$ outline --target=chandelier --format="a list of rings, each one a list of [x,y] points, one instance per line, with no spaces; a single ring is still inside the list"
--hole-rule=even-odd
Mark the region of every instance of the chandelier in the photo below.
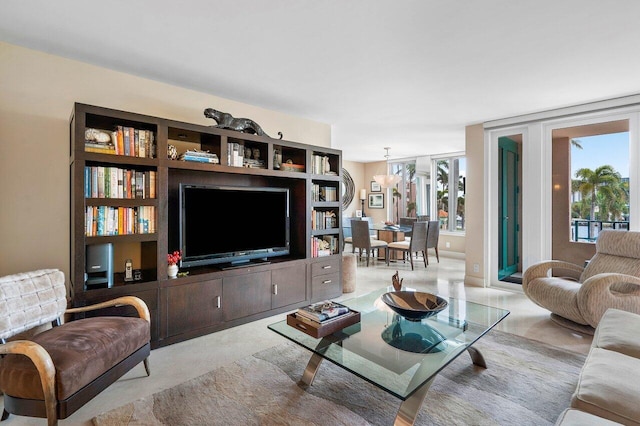
[[[388,174],[384,175],[376,175],[372,177],[381,187],[386,188],[392,187],[396,185],[400,180],[401,176],[393,174]],[[387,169],[387,173],[389,170],[389,147],[385,147],[386,153],[385,157],[386,161]]]

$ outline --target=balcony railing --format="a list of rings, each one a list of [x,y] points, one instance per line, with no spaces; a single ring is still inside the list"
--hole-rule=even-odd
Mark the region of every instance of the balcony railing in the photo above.
[[[604,229],[629,230],[629,221],[604,221],[594,220],[572,219],[571,234],[571,241],[578,242],[595,242],[599,232]]]

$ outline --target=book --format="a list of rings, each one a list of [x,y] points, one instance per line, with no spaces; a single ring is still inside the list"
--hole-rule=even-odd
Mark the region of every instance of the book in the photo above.
[[[302,316],[319,323],[323,323],[328,320],[332,319],[345,314],[349,312],[349,308],[338,303],[326,300],[326,301],[317,303],[300,308],[296,311],[296,316]]]

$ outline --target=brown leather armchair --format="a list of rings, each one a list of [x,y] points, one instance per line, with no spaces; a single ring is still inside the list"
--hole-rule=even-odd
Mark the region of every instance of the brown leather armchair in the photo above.
[[[4,411],[1,418],[6,419],[10,413],[33,417],[47,417],[49,425],[56,425],[58,420],[66,418],[139,363],[143,361],[147,375],[150,374],[148,359],[150,352],[150,318],[147,306],[140,298],[125,296],[106,302],[79,308],[67,309],[66,290],[63,272],[53,269],[47,269],[0,277],[0,353],[0,389],[4,394]],[[72,314],[122,305],[132,305],[140,317],[108,316],[99,316],[63,323],[64,314]],[[52,327],[27,339],[21,336],[35,328],[45,328],[50,322]]]

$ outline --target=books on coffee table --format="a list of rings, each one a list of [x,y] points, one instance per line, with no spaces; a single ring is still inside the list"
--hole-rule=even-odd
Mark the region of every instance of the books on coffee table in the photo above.
[[[328,321],[334,320],[342,315],[349,313],[349,308],[339,303],[327,300],[325,301],[306,306],[298,309],[296,316],[319,323],[324,323]]]

